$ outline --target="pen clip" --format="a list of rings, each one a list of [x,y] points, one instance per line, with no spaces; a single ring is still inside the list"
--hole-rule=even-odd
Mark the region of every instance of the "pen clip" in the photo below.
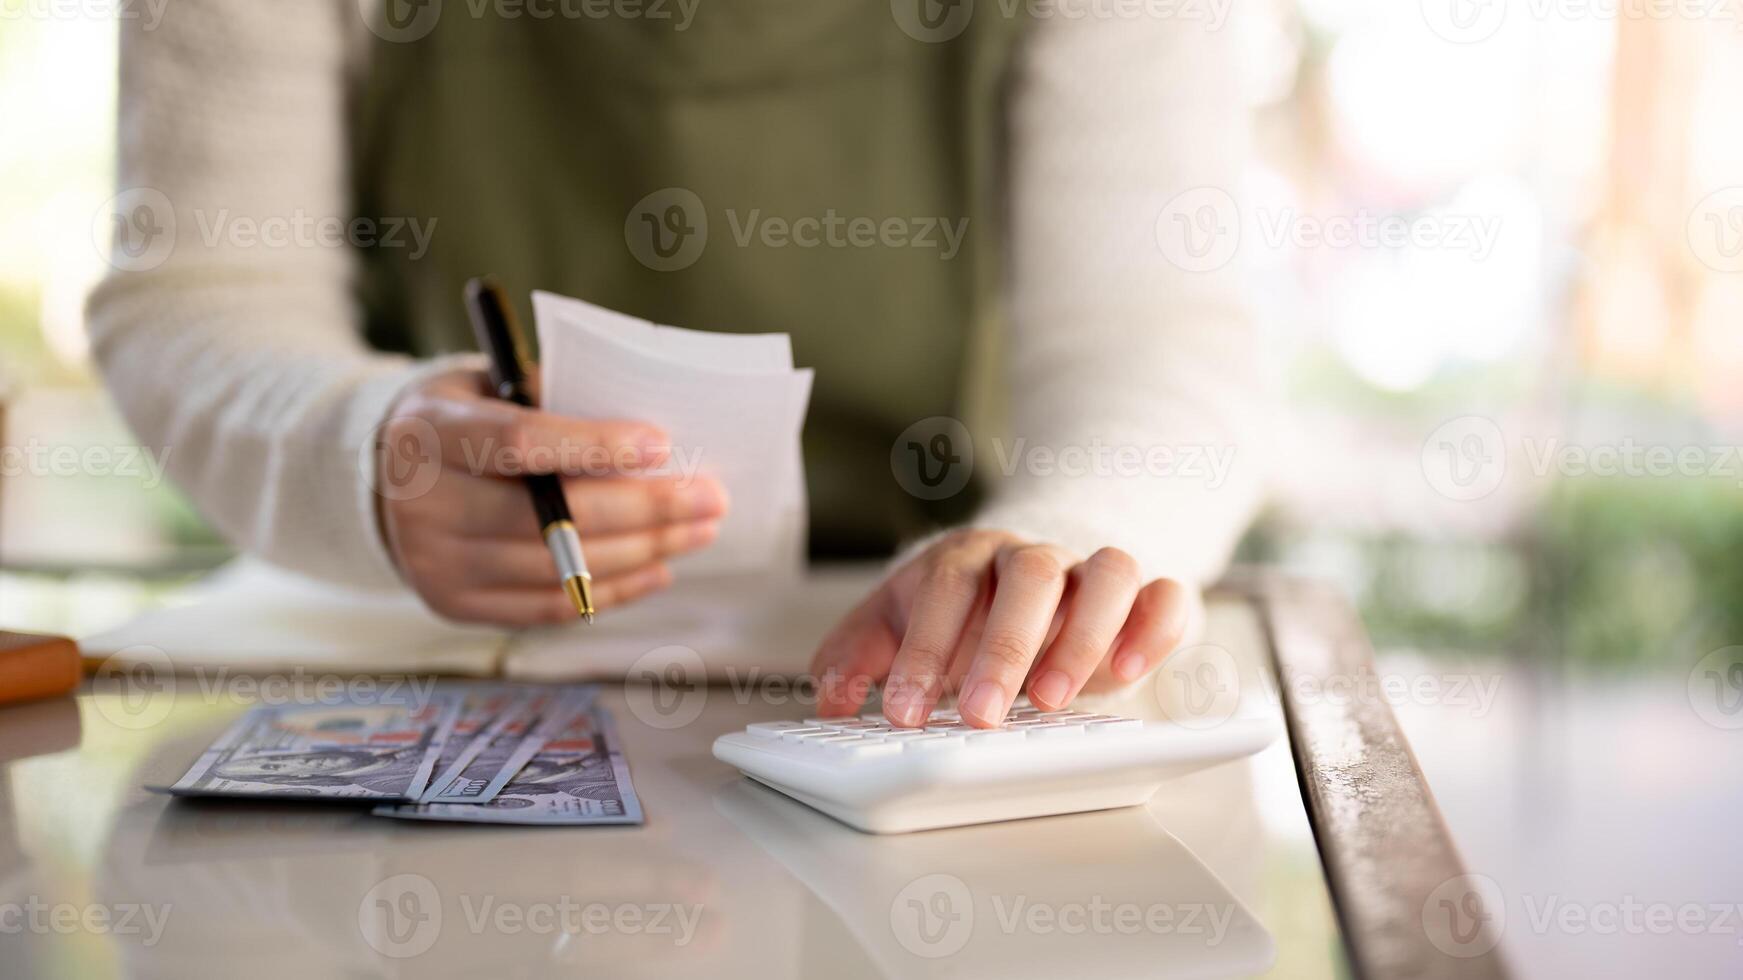
[[[533,405],[527,386],[530,368],[521,334],[506,296],[493,277],[472,278],[465,285],[464,298],[479,347],[488,356],[490,378],[494,392],[499,398],[529,407]]]

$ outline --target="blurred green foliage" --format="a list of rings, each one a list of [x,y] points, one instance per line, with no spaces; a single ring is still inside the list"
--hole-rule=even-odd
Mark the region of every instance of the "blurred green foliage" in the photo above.
[[[1548,499],[1527,547],[1531,556],[1532,606],[1543,643],[1558,645],[1569,659],[1615,665],[1675,659],[1743,642],[1743,494],[1732,478],[1562,480]]]
[[[1274,517],[1261,522],[1243,546],[1242,561],[1275,562],[1341,578],[1353,593],[1375,644],[1465,655],[1503,655],[1606,669],[1688,662],[1709,651],[1743,643],[1743,493],[1729,478],[1561,478],[1508,541],[1432,540],[1396,534],[1359,540],[1287,530]]]

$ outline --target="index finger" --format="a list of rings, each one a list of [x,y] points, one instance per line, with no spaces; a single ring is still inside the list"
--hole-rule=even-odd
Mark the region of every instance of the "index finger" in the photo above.
[[[978,727],[995,727],[1002,724],[1035,657],[1047,639],[1065,588],[1067,574],[1074,562],[1063,550],[1045,545],[1027,545],[1003,549],[995,562],[997,583],[980,641],[963,682],[959,711],[965,720]]]
[[[625,420],[576,419],[481,396],[475,399],[445,398],[432,401],[425,413],[439,435],[441,457],[445,466],[464,469],[474,474],[511,478],[529,475],[604,476],[632,474],[658,465],[668,453],[669,439],[661,429],[645,423]]]

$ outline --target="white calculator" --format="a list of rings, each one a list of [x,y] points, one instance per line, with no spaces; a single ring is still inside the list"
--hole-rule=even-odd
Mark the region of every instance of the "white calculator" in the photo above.
[[[1149,800],[1163,781],[1261,750],[1276,737],[1276,725],[1270,718],[1230,717],[1210,726],[1193,726],[1068,710],[1047,712],[1019,702],[999,729],[976,729],[962,722],[954,711],[936,711],[924,729],[897,729],[876,713],[854,718],[761,722],[715,740],[713,754],[753,779],[868,833],[892,833],[1139,805]]]

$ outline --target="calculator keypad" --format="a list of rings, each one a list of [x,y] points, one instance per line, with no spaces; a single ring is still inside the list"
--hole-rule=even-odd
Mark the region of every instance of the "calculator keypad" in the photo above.
[[[900,728],[890,725],[881,714],[831,719],[812,718],[801,721],[775,721],[750,724],[746,733],[819,753],[824,758],[844,760],[873,759],[908,752],[950,751],[967,746],[1013,745],[1028,740],[1050,740],[1138,730],[1144,726],[1139,720],[1074,710],[1042,711],[1020,701],[998,728],[982,729],[965,724],[956,711],[935,711],[923,728]]]

